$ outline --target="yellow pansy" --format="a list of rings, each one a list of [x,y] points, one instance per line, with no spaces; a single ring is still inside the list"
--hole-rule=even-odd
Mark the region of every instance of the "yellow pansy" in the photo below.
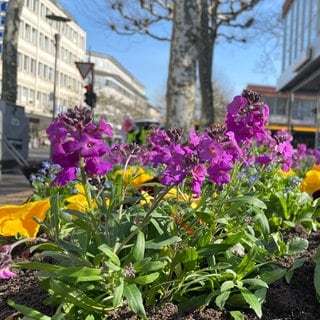
[[[67,203],[65,207],[68,209],[82,212],[86,212],[89,208],[89,205],[86,197],[85,194],[83,185],[79,184],[76,184],[75,187],[78,192],[77,194],[67,197],[65,200]],[[106,206],[108,207],[110,203],[110,199],[106,199]],[[94,202],[93,200],[92,205],[95,208],[97,208],[97,204],[95,200]]]
[[[320,171],[316,170],[309,170],[306,174],[306,176],[304,180],[302,181],[301,186],[301,190],[308,193],[312,195],[315,192],[319,190],[320,190]]]
[[[44,221],[48,210],[50,207],[50,203],[49,199],[45,199],[24,204],[20,205],[7,205],[0,207],[0,235],[5,236],[15,236],[18,234],[25,237],[35,237],[39,231],[40,225],[32,218],[35,217],[41,221]]]
[[[278,173],[285,177],[294,176],[296,176],[296,174],[294,170],[291,169],[288,171],[279,170]]]
[[[140,204],[141,206],[145,204],[152,205],[154,198],[154,197],[147,192],[145,191],[141,191],[141,196],[142,194],[143,198],[144,199],[140,200]]]
[[[191,196],[185,193],[184,193],[177,188],[175,186],[168,191],[164,197],[164,199],[173,198],[177,199],[178,202],[186,202],[191,200],[192,198]]]
[[[69,209],[78,211],[83,212],[87,211],[87,210],[89,207],[85,193],[83,185],[79,184],[76,184],[75,187],[78,193],[68,197],[65,199],[67,203],[66,208]],[[94,207],[96,207],[96,204],[94,204]]]
[[[143,184],[153,179],[153,176],[145,172],[143,168],[133,166],[125,170],[117,170],[115,173],[116,176],[122,176],[124,180],[125,185],[129,185],[134,188],[138,188]]]

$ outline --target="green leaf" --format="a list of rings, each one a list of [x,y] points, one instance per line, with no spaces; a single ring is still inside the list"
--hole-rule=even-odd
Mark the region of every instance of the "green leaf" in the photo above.
[[[319,300],[320,296],[320,264],[318,263],[316,263],[314,271],[314,285],[316,292],[318,300]]]
[[[254,311],[259,318],[263,317],[262,316],[262,306],[257,297],[253,293],[246,289],[242,287],[243,288],[240,288],[241,293],[245,300],[248,304]]]
[[[264,281],[260,279],[242,279],[243,284],[247,284],[251,286],[251,288],[268,288],[268,284]]]
[[[135,284],[129,284],[124,287],[124,295],[128,301],[128,303],[133,312],[139,316],[143,319],[147,319],[145,309],[143,305],[143,301],[141,293]]]
[[[287,220],[291,219],[290,218],[290,212],[288,211],[287,200],[283,193],[277,192],[275,194],[279,201],[282,208],[283,217]]]
[[[59,239],[58,241],[58,245],[62,248],[66,250],[79,256],[83,256],[84,252],[84,250],[78,246],[71,243],[70,242],[63,239]]]
[[[288,242],[288,246],[290,253],[294,254],[298,253],[302,253],[307,249],[309,244],[307,239],[298,237],[295,237]]]
[[[266,237],[270,234],[270,228],[268,220],[265,214],[260,213],[256,215],[253,220],[254,220],[255,223],[257,223],[257,227],[261,230],[262,234]]]
[[[105,244],[98,246],[98,248],[101,252],[102,251],[105,255],[109,257],[114,264],[118,266],[121,266],[121,263],[118,257],[113,251],[110,247]]]
[[[280,279],[284,277],[287,271],[286,269],[279,268],[271,271],[269,271],[261,275],[261,279],[269,285]]]
[[[135,262],[141,260],[144,258],[145,248],[145,237],[143,232],[139,231],[137,235],[137,236],[136,244],[133,249],[133,254],[132,254],[134,263]]]
[[[101,275],[101,269],[95,268],[91,268],[80,266],[82,267],[68,267],[58,270],[55,274],[56,277],[62,277],[75,278],[74,281],[81,282],[92,281],[96,281],[103,280],[103,278]]]
[[[230,315],[234,318],[232,319],[239,320],[245,320],[245,318],[243,314],[239,311],[230,311]]]
[[[169,246],[181,241],[182,240],[181,238],[177,236],[174,236],[169,238],[165,237],[162,237],[151,240],[146,242],[145,244],[145,248],[148,249],[153,249],[160,250],[165,246]]]
[[[294,273],[294,270],[302,266],[306,260],[306,258],[303,258],[295,260],[292,266],[288,271],[285,276],[287,283],[291,283],[290,282]]]
[[[223,292],[216,297],[215,302],[219,309],[220,307],[220,309],[224,308],[224,306],[229,297],[231,292],[229,291],[225,291]]]
[[[42,320],[51,320],[51,317],[45,315],[38,311],[22,305],[18,304],[11,300],[8,300],[8,305],[13,308],[17,310],[23,314],[24,315],[28,317],[23,319]]]
[[[37,250],[45,251],[63,251],[60,247],[53,243],[40,243],[42,244],[35,245],[30,248],[30,252],[32,253]]]
[[[178,257],[178,259],[177,263],[180,262],[182,262],[184,267],[184,271],[191,271],[195,269],[197,262],[198,257],[198,253],[196,249],[192,247],[187,247]]]
[[[242,204],[246,204],[248,207],[248,205],[262,209],[267,209],[267,207],[265,203],[259,199],[255,197],[249,196],[237,196],[239,197],[234,197],[230,199],[223,200],[224,203],[232,203],[238,205],[236,206],[240,206]]]
[[[318,245],[318,247],[316,249],[315,256],[314,254],[313,261],[316,263],[320,263],[320,245]]]
[[[159,276],[160,275],[159,272],[155,272],[147,275],[144,275],[134,278],[134,282],[140,284],[146,284],[154,282]]]
[[[233,288],[234,288],[235,285],[233,281],[226,281],[222,283],[220,290],[221,292],[228,291]]]
[[[61,281],[54,279],[50,279],[50,288],[56,293],[54,294],[60,295],[64,301],[70,303],[91,312],[98,312],[110,310],[113,308],[107,308],[103,305],[93,299],[89,297],[82,291],[66,284]]]
[[[114,290],[113,297],[113,307],[116,308],[120,305],[122,300],[124,288],[124,282],[123,278],[118,278],[116,282],[116,286]]]
[[[51,272],[55,272],[62,269],[63,267],[47,263],[39,262],[18,262],[20,263],[15,263],[11,265],[15,268],[27,269],[41,271]]]
[[[138,272],[144,273],[148,273],[154,271],[162,269],[167,265],[167,262],[165,261],[151,261],[150,257],[145,259],[141,260],[133,264],[134,269]]]

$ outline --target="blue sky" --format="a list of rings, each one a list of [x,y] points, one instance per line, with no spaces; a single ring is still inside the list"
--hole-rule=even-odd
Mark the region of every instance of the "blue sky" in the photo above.
[[[77,0],[58,0],[58,2],[70,12],[76,19],[78,23],[87,33],[87,49],[107,54],[113,57],[122,65],[139,81],[145,86],[148,99],[152,104],[156,106],[160,104],[161,98],[165,95],[166,83],[168,72],[169,53],[170,47],[168,42],[154,40],[146,36],[126,36],[118,35],[97,22],[99,21],[92,18],[92,14],[85,14],[88,7],[88,3],[84,9]],[[256,45],[245,45],[222,43],[217,45],[215,49],[214,66],[214,74],[215,78],[228,93],[231,97],[237,94],[241,94],[242,90],[249,84],[253,84],[276,85],[276,80],[279,75],[279,71],[274,74],[262,74],[255,72],[256,64],[260,56],[263,49]]]

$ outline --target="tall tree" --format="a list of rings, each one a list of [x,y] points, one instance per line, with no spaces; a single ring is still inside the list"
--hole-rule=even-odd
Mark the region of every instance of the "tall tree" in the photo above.
[[[7,5],[5,26],[3,42],[3,49],[2,58],[3,62],[2,69],[2,89],[1,98],[4,100],[15,104],[17,97],[17,75],[18,53],[17,46],[18,48],[18,40],[20,21],[21,12],[24,4],[24,0],[10,0]]]
[[[170,54],[169,72],[167,86],[167,126],[172,127],[177,125],[182,128],[185,134],[194,128],[195,101],[196,81],[196,65],[198,54],[198,38],[200,27],[200,0],[174,0],[174,4],[173,27]]]
[[[200,0],[201,27],[198,35],[199,41],[198,46],[199,76],[200,80],[202,108],[201,125],[203,127],[210,125],[214,122],[212,71],[214,48],[219,38],[223,38],[228,41],[246,41],[242,31],[251,26],[254,20],[253,15],[247,16],[248,11],[252,10],[261,0]],[[174,22],[175,17],[174,12],[175,6],[180,4],[176,1],[172,0],[114,0],[112,1],[104,1],[106,6],[103,11],[100,4],[99,11],[104,13],[103,19],[108,25],[110,29],[120,34],[128,35],[135,34],[145,34],[159,40],[169,40],[173,44],[173,35],[168,32],[162,32],[167,28],[161,27],[155,27],[164,22]],[[185,10],[185,7],[181,6],[179,10]],[[190,41],[186,37],[184,41]],[[96,4],[98,0],[93,0]]]

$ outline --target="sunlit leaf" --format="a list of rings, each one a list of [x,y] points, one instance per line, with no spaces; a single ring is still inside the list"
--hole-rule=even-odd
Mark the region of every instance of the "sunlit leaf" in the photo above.
[[[143,301],[141,293],[135,284],[129,284],[124,287],[124,295],[128,301],[128,303],[134,313],[138,315],[143,319],[147,319],[145,309],[143,305]]]

